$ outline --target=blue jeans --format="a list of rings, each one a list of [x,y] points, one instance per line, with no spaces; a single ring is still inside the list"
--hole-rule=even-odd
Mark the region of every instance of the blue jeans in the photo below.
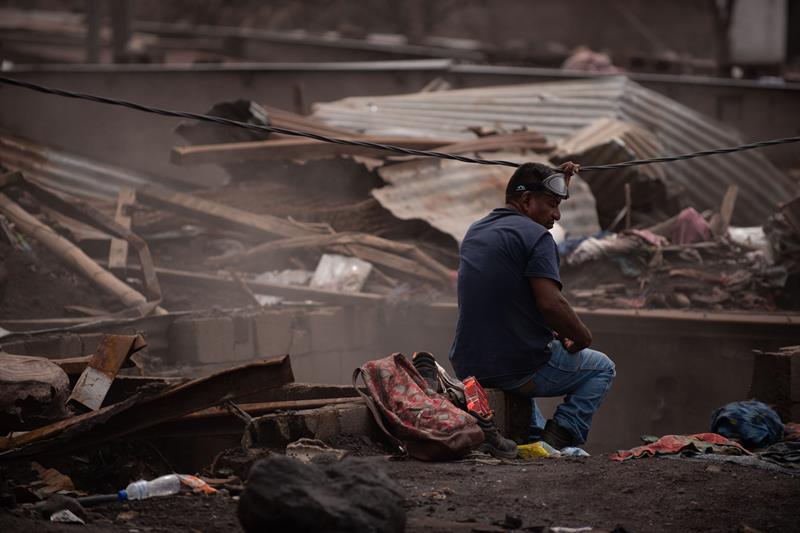
[[[534,438],[542,431],[545,421],[535,401],[534,397],[552,397],[565,396],[564,402],[558,406],[553,416],[554,421],[573,435],[576,446],[586,442],[593,416],[606,396],[616,375],[614,362],[601,352],[587,348],[573,354],[568,353],[560,341],[553,340],[548,346],[552,354],[548,363],[531,375],[481,379],[480,383],[485,387],[499,388],[510,393],[530,397],[532,402],[532,434]]]

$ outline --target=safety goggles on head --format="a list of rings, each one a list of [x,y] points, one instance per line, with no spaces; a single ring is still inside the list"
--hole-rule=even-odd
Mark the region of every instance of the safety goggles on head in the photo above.
[[[516,192],[532,191],[546,192],[565,200],[569,198],[569,192],[566,177],[562,173],[557,173],[549,176],[543,180],[540,184],[536,184],[529,187],[522,185],[517,185],[515,189]]]

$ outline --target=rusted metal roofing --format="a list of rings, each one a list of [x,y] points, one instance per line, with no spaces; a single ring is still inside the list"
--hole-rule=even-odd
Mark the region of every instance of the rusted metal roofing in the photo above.
[[[158,181],[153,178],[124,169],[71,154],[11,135],[0,135],[0,164],[11,170],[17,170],[41,184],[53,189],[80,196],[94,198],[115,198],[119,189],[124,186],[134,188],[150,181]]]
[[[506,183],[515,169],[509,167],[478,165],[438,159],[416,159],[411,161],[382,167],[378,172],[390,185],[372,191],[373,196],[399,219],[422,219],[460,242],[471,224],[488,213],[491,209],[504,205],[504,194]],[[562,218],[559,222],[568,235],[578,236],[593,234],[599,230],[594,198],[587,184],[577,177],[571,184],[571,198],[561,204]],[[525,159],[546,163],[546,159],[538,155],[526,155]],[[494,153],[498,158],[519,157],[519,153]]]
[[[468,139],[473,137],[472,127],[492,127],[513,130],[525,127],[541,132],[552,142],[561,141],[599,119],[610,118],[632,123],[652,133],[661,145],[660,155],[669,155],[705,149],[743,144],[742,138],[733,130],[664,96],[644,88],[624,76],[571,81],[443,91],[379,97],[353,97],[334,102],[316,104],[314,115],[330,125],[366,134],[396,134],[414,136],[448,136]],[[787,197],[793,185],[789,177],[783,174],[760,153],[753,150],[734,154],[702,158],[663,165],[667,179],[685,187],[689,203],[700,209],[717,208],[728,185],[737,184],[741,192],[734,214],[734,222],[743,225],[761,224],[777,205]],[[598,164],[604,161],[579,161],[584,164]]]

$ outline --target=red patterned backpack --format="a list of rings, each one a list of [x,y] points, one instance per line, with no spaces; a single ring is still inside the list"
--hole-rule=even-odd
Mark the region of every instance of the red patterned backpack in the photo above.
[[[459,459],[483,443],[484,436],[474,417],[454,405],[446,396],[433,391],[404,354],[396,353],[382,359],[367,362],[361,367],[354,370],[353,385],[366,402],[378,425],[394,444],[414,458],[427,461]],[[356,384],[360,376],[367,387],[367,395]]]

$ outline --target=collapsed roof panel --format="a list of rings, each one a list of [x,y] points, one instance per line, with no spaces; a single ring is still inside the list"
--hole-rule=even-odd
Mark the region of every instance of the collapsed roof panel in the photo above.
[[[40,183],[56,190],[84,197],[109,199],[115,198],[120,188],[126,187],[135,188],[154,179],[132,171],[68,153],[12,135],[0,135],[0,164],[11,170],[18,170]]]
[[[470,225],[496,207],[503,205],[505,185],[515,169],[508,167],[470,164],[461,162],[436,159],[417,159],[404,163],[382,167],[378,173],[391,185],[371,191],[373,196],[400,219],[422,219],[460,242]],[[594,198],[588,186],[578,177],[572,183],[570,199],[562,204],[562,218],[559,222],[569,236],[591,235],[599,230]],[[512,153],[492,153],[493,157],[504,159],[518,157]],[[547,162],[543,156],[527,156],[538,162]]]
[[[594,79],[432,92],[380,97],[353,97],[334,102],[316,104],[314,116],[335,127],[347,128],[359,133],[425,136],[458,136],[466,139],[475,137],[470,128],[487,127],[511,131],[525,127],[541,132],[552,142],[559,142],[599,119],[607,118],[625,121],[650,131],[662,146],[661,156],[743,144],[742,138],[733,130],[664,96],[649,90],[624,77],[607,77]],[[672,163],[663,167],[668,178],[686,188],[687,198],[698,209],[715,208],[730,183],[738,185],[742,193],[734,219],[737,224],[761,224],[787,195],[792,185],[790,180],[756,150],[734,154]],[[599,164],[605,161],[580,161],[584,165]],[[615,171],[604,171],[615,177]]]

